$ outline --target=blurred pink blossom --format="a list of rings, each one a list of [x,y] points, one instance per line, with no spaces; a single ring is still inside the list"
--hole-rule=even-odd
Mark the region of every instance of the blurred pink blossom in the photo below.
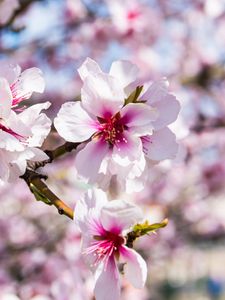
[[[14,11],[18,9],[20,5],[18,0],[4,0],[0,2],[0,25],[7,23],[8,21],[11,17],[14,12]]]

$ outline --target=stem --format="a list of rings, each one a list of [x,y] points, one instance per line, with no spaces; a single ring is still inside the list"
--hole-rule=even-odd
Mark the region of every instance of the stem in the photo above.
[[[43,167],[47,164],[67,153],[77,148],[81,143],[66,142],[60,146],[53,150],[46,150],[45,152],[50,158],[46,160],[41,162],[29,162],[25,172],[20,178],[24,179],[32,193],[34,194],[36,199],[44,202],[48,204],[53,205],[57,208],[59,214],[64,215],[72,219],[74,218],[73,210],[54,194],[42,180],[43,179],[47,179],[47,176],[35,172],[39,167]],[[89,140],[85,141],[86,142]]]
[[[43,181],[42,179],[47,179],[47,176],[45,176],[41,174],[36,173],[35,170],[40,167],[44,167],[46,164],[50,163],[57,158],[77,148],[80,144],[81,143],[77,143],[67,142],[53,150],[46,150],[45,152],[49,157],[49,159],[41,162],[29,162],[28,168],[27,168],[25,173],[20,178],[24,179],[32,193],[34,193],[34,192],[31,185],[33,185],[41,195],[42,195],[49,201],[51,205],[54,205],[57,209],[59,214],[64,215],[70,218],[71,219],[73,219],[73,210],[54,194]]]
[[[49,150],[45,151],[45,152],[50,158],[50,162],[51,162],[55,159],[65,154],[66,153],[70,152],[78,147],[81,143],[77,143],[67,142],[62,145],[51,151]]]
[[[35,186],[40,193],[46,197],[51,203],[51,205],[54,205],[57,209],[59,214],[64,215],[68,217],[73,220],[74,214],[73,215],[73,210],[68,206],[51,191],[48,187],[42,180],[43,176],[42,175],[30,170],[27,170],[23,176],[20,178],[24,179],[31,191],[31,184]]]

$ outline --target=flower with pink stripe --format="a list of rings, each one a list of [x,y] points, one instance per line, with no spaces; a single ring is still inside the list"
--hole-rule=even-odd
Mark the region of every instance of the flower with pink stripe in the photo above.
[[[119,267],[123,268],[123,273],[126,279],[136,288],[142,288],[145,283],[147,275],[147,269],[146,264],[142,257],[134,250],[126,246],[126,240],[125,235],[133,225],[142,220],[142,214],[139,208],[132,204],[121,200],[115,200],[108,202],[105,193],[99,189],[90,190],[84,195],[83,199],[78,202],[75,209],[75,221],[78,225],[81,231],[83,239],[83,254],[88,264],[95,274],[95,287],[94,291],[96,300],[120,300],[120,284]]]

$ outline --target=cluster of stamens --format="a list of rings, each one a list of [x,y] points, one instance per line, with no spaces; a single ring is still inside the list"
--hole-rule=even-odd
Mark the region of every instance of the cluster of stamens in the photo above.
[[[12,108],[13,108],[17,107],[20,103],[21,102],[29,97],[29,93],[25,94],[19,94],[17,89],[16,87],[18,84],[20,80],[21,79],[17,79],[17,81],[10,85],[10,89],[12,94],[13,99],[12,102]],[[21,111],[24,109],[22,108],[20,108],[19,111]],[[23,107],[25,108],[27,107]]]
[[[123,142],[127,142],[123,135],[124,130],[126,130],[126,126],[127,125],[123,124],[123,120],[120,115],[120,113],[118,113],[113,116],[109,118],[98,118],[99,124],[98,131],[96,134],[97,136],[102,138],[104,140],[112,147],[123,141]]]
[[[94,236],[95,241],[88,248],[87,247],[83,253],[88,255],[89,254],[93,254],[95,258],[93,265],[94,266],[98,265],[102,260],[106,266],[109,259],[112,255],[114,255],[118,256],[119,254],[119,250],[121,245],[124,244],[124,238],[116,234],[106,231],[104,235],[100,236]]]

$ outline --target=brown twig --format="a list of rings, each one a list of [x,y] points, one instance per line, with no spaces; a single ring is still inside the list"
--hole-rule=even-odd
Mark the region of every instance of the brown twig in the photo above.
[[[39,167],[43,167],[47,164],[52,162],[52,161],[69,152],[76,149],[81,143],[79,143],[65,142],[64,144],[60,146],[53,150],[46,150],[45,153],[50,157],[47,160],[38,162],[29,162],[29,168],[32,168],[30,169],[35,170],[39,168]]]
[[[62,201],[59,197],[54,194],[42,180],[43,176],[43,175],[37,173],[31,170],[27,169],[24,175],[21,176],[22,179],[24,179],[33,194],[32,184],[38,192],[39,191],[41,195],[43,195],[49,202],[50,200],[50,205],[54,205],[57,209],[59,214],[64,215],[70,218],[71,219],[73,219],[73,210]],[[44,179],[46,179],[45,176]]]
[[[42,162],[29,163],[28,167],[25,173],[20,178],[24,179],[32,193],[34,193],[37,199],[37,194],[46,199],[50,205],[54,205],[57,209],[59,214],[64,215],[73,220],[73,210],[68,206],[57,196],[53,193],[43,181],[42,179],[47,179],[47,176],[35,172],[36,168],[42,167],[63,155],[66,153],[70,152],[78,147],[80,143],[67,142],[53,150],[48,150],[44,152],[49,156],[49,159]],[[35,188],[35,193],[34,191]]]

